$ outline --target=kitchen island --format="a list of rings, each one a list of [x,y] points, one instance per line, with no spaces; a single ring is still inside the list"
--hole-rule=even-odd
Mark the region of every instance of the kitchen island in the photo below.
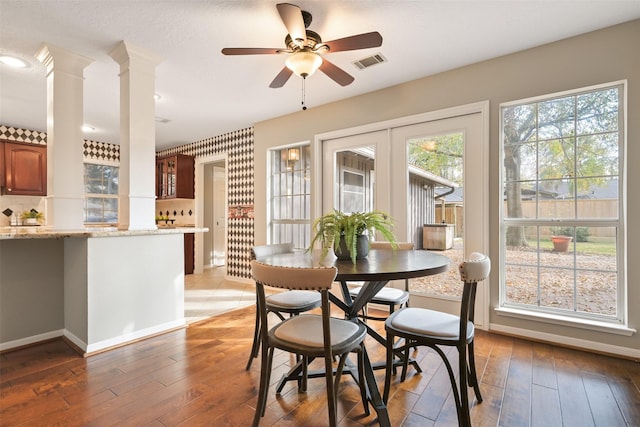
[[[185,227],[163,228],[156,230],[119,230],[115,228],[89,228],[78,230],[52,230],[45,227],[0,227],[0,351],[22,346],[62,336],[83,354],[87,355],[160,333],[185,326],[184,315],[184,254],[183,233],[206,232],[206,228]]]

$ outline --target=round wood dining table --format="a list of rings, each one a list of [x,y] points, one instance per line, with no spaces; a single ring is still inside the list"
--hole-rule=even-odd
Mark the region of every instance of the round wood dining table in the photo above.
[[[368,256],[353,263],[350,259],[346,260],[338,259],[331,253],[322,257],[320,251],[307,252],[303,250],[260,257],[257,261],[269,265],[287,267],[322,267],[335,266],[338,270],[336,280],[341,283],[342,299],[330,293],[331,301],[345,312],[346,318],[361,322],[358,315],[366,304],[391,280],[416,278],[443,273],[449,269],[450,259],[444,255],[424,250],[406,250],[370,249]],[[365,379],[368,391],[368,397],[378,416],[378,420],[381,426],[391,426],[386,406],[380,395],[371,363],[365,349]],[[363,287],[354,300],[350,297],[347,282],[353,281],[364,281]],[[281,391],[287,381],[297,379],[300,373],[300,367],[296,365],[281,381],[277,389]],[[367,325],[368,333],[384,346],[385,339]]]

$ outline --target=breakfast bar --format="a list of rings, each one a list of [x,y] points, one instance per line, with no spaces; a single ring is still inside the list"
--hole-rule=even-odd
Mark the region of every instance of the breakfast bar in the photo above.
[[[82,354],[87,355],[184,326],[184,265],[183,234],[203,232],[208,229],[190,227],[163,228],[156,230],[120,230],[116,228],[91,228],[63,231],[49,229],[45,227],[0,227],[0,351],[62,336]]]

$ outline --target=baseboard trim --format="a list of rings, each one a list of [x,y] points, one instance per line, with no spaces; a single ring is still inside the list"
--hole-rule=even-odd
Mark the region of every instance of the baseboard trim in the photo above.
[[[62,337],[64,334],[64,330],[61,329],[45,333],[23,338],[11,341],[0,343],[0,353],[7,351],[14,350],[23,347],[27,347],[35,344],[39,344],[43,342]]]
[[[488,332],[493,332],[510,336],[528,339],[535,341],[550,343],[556,345],[597,353],[617,357],[621,357],[637,361],[640,361],[640,350],[623,347],[592,341],[570,337],[562,335],[558,335],[495,324],[491,324]]]

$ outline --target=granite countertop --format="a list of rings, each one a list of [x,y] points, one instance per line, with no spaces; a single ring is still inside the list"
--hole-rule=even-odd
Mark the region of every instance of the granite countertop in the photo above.
[[[21,239],[29,239],[83,237],[109,237],[132,236],[148,235],[169,234],[179,234],[203,232],[209,231],[208,228],[201,228],[193,226],[162,226],[155,230],[123,230],[116,227],[90,227],[81,229],[67,230],[58,230],[45,226],[28,226],[6,227],[0,227],[0,240]]]

